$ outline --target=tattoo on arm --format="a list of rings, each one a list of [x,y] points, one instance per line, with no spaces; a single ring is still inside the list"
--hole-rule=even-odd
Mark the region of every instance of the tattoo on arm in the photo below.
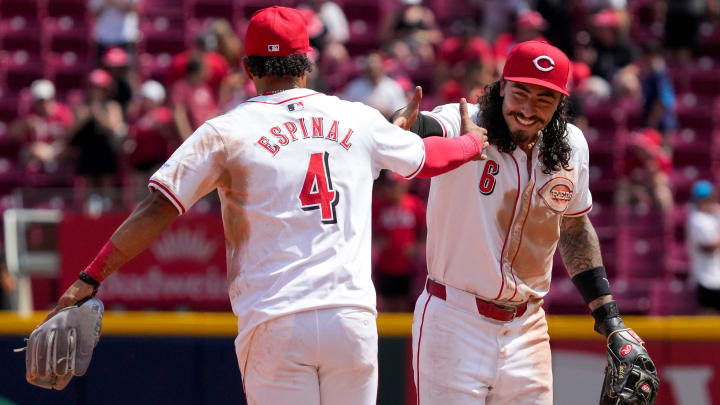
[[[586,270],[603,265],[598,237],[588,217],[586,215],[579,217],[564,217],[561,222],[560,236],[558,244],[561,256],[571,278],[580,273]]]

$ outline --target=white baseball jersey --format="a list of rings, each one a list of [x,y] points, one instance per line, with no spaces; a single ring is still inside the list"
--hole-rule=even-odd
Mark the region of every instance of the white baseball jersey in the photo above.
[[[432,178],[427,213],[427,260],[430,277],[442,283],[493,301],[504,302],[523,302],[533,298],[542,298],[549,290],[553,256],[559,237],[562,216],[579,216],[587,214],[591,210],[592,200],[588,185],[589,151],[582,132],[575,126],[568,124],[567,137],[573,152],[569,163],[570,169],[544,174],[542,162],[538,158],[541,140],[534,147],[529,169],[526,153],[519,148],[509,154],[500,152],[492,145],[486,149],[487,160],[470,162],[451,172]],[[450,104],[422,113],[437,120],[442,125],[446,137],[460,136],[459,104]],[[477,121],[478,105],[467,105],[473,121]]]
[[[206,122],[190,137],[150,179],[150,187],[164,194],[182,214],[204,195],[217,188],[221,202],[227,252],[229,294],[233,310],[239,319],[238,348],[249,339],[248,331],[269,319],[312,309],[346,306],[362,307],[376,314],[376,298],[371,276],[371,198],[373,182],[381,169],[389,169],[410,178],[421,169],[425,158],[424,145],[420,138],[391,124],[377,111],[359,103],[352,103],[306,89],[292,89],[275,94],[253,98],[227,113]]]

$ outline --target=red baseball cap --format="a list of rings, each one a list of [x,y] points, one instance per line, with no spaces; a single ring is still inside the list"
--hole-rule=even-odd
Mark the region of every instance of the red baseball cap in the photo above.
[[[291,8],[274,6],[257,11],[251,17],[245,39],[246,53],[252,56],[285,56],[308,53],[311,49],[305,19],[300,12]]]
[[[90,84],[100,87],[104,87],[107,88],[112,82],[112,78],[110,74],[106,71],[102,69],[96,69],[91,71],[89,75],[89,80]]]
[[[114,47],[107,50],[103,57],[103,62],[106,66],[110,67],[114,67],[127,66],[129,58],[127,52],[121,48],[117,47]]]
[[[539,85],[569,96],[567,88],[570,77],[570,62],[567,56],[559,49],[543,41],[525,41],[516,45],[510,52],[503,70],[503,79],[518,82]]]

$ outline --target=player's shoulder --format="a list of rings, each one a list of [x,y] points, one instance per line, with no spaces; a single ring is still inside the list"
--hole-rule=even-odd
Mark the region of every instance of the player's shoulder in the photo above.
[[[584,135],[581,129],[574,125],[570,123],[568,123],[566,128],[567,138],[569,144],[572,148],[574,150],[588,151],[588,145]]]
[[[459,103],[449,103],[447,104],[440,105],[429,111],[424,111],[424,113],[430,116],[439,117],[450,120],[459,120],[460,116]],[[467,103],[468,111],[468,115],[473,118],[477,116],[479,111],[479,104]]]

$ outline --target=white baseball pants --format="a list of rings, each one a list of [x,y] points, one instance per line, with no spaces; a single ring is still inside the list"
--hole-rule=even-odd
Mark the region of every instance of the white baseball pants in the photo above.
[[[306,311],[277,318],[261,324],[254,331],[245,357],[238,352],[238,358],[248,405],[280,405],[289,404],[318,405],[368,405],[376,403],[378,376],[377,351],[378,343],[376,320],[373,314],[364,309],[345,307]]]
[[[416,303],[413,324],[413,363],[418,405],[553,405],[550,344],[545,315],[540,302],[529,303],[526,313],[510,322],[504,323],[486,318],[478,313],[473,295],[447,286],[447,297],[445,301],[424,291]]]

